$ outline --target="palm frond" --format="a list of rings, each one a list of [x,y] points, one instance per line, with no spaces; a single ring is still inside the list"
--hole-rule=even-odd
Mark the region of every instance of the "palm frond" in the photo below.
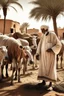
[[[11,7],[17,12],[18,12],[15,7],[14,7],[10,5],[9,7]]]
[[[12,6],[12,4],[16,4],[17,5],[21,8],[23,9],[22,5],[17,1],[19,0],[0,0],[0,7],[2,8],[4,17],[4,25],[3,34],[5,34],[5,25],[6,21],[5,23],[6,19],[7,11],[8,7],[11,7],[17,12],[17,11],[14,6]]]
[[[14,4],[18,5],[21,9],[23,9],[22,5],[19,3],[15,1],[16,2],[10,2],[10,4]]]
[[[58,14],[64,15],[64,14],[62,14],[64,11],[64,0],[38,0],[30,2],[30,4],[37,5],[32,9],[31,9],[29,17],[31,18],[35,18],[37,20],[41,20],[39,19],[45,20],[46,20],[46,21],[51,19],[52,17],[54,29],[57,35],[59,35],[57,33],[57,29],[56,18],[60,15]]]
[[[57,17],[55,16],[59,15],[59,13],[63,12],[64,8],[64,0],[37,0],[35,1],[29,2],[35,5],[38,5],[30,11],[30,13],[29,17],[32,18],[33,17],[38,20],[39,19],[43,16],[44,18],[44,16],[48,18],[47,14],[48,15],[50,16],[53,17],[51,16]],[[61,2],[61,3],[60,4],[60,2]]]
[[[44,10],[43,11],[41,7],[37,7],[35,8],[32,10],[31,9],[30,16],[28,17],[32,18],[33,16],[36,20],[40,20],[40,18],[46,16],[46,18],[49,13],[50,12],[46,10],[46,13]]]

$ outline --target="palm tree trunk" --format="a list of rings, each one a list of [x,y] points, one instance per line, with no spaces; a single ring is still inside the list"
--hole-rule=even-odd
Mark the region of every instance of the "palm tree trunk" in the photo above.
[[[3,34],[5,34],[5,30],[6,20],[6,16],[4,16],[4,25],[3,30]]]
[[[54,30],[57,36],[58,36],[57,25],[56,21],[56,17],[52,17],[53,21]]]
[[[7,7],[3,7],[3,11],[4,17],[4,25],[3,30],[3,34],[5,34],[5,30],[6,20],[7,11]]]
[[[27,27],[26,29],[26,34],[27,32]]]

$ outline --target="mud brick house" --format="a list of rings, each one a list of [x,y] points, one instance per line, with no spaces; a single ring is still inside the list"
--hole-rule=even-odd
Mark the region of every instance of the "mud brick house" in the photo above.
[[[6,26],[5,30],[5,34],[9,34],[11,30],[12,29],[13,29],[18,32],[20,32],[19,27],[20,29],[20,23],[12,20],[6,19],[6,23],[5,28]],[[3,19],[0,19],[0,33],[3,33],[4,21]]]

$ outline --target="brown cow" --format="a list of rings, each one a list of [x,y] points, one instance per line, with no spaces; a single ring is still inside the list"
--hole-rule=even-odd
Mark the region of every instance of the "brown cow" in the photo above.
[[[17,40],[12,37],[9,37],[5,35],[0,35],[0,46],[8,46],[8,54],[9,58],[8,63],[12,63],[12,66],[14,66],[15,64],[16,68],[17,72],[18,70],[18,82],[20,82],[20,70],[21,58],[23,58],[24,59],[26,54],[25,53],[25,52],[22,47],[20,49],[20,45],[17,41]],[[13,67],[11,79],[11,84],[13,84],[13,76],[15,69],[14,67]]]
[[[14,32],[16,33],[13,33],[12,37],[14,37],[16,39],[20,38],[23,39],[27,40],[29,43],[30,48],[31,47],[32,51],[33,59],[36,53],[37,47],[37,46],[40,40],[40,37],[39,39],[38,35],[33,34],[35,35],[26,34],[28,33],[23,34],[18,32]],[[36,42],[34,39],[33,37],[36,37]],[[33,70],[35,67],[34,66],[34,62],[33,65]],[[35,43],[33,42],[35,41]],[[36,64],[35,66],[37,66]]]

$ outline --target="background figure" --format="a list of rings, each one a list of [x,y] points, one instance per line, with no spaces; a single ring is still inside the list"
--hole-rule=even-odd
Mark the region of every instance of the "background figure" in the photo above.
[[[49,87],[53,86],[52,85],[52,82],[56,82],[57,78],[56,67],[56,56],[60,51],[61,47],[61,43],[59,39],[58,38],[55,33],[51,32],[49,32],[48,28],[49,30],[48,26],[44,25],[42,25],[41,28],[41,30],[43,34],[39,43],[38,46],[36,54],[36,59],[39,59],[40,61],[38,74],[38,78],[39,80],[43,80],[43,82],[38,84],[38,85],[43,86],[41,85],[46,85],[46,81],[47,81],[51,82],[49,83]]]

